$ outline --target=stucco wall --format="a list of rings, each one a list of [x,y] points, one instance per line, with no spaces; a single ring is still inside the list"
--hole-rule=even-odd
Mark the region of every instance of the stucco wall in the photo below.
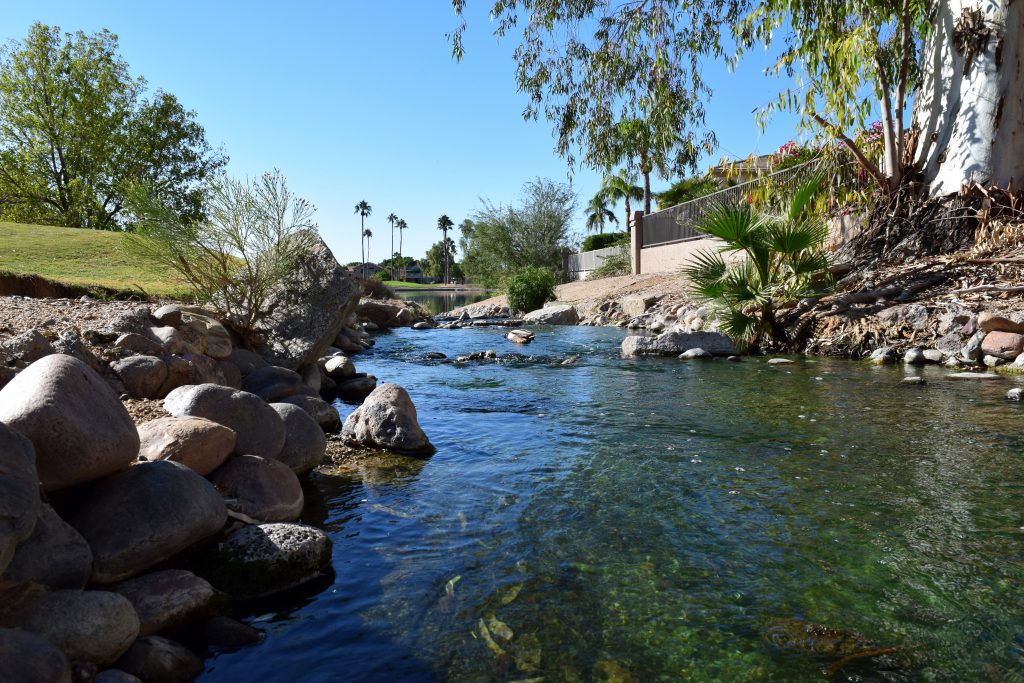
[[[718,239],[704,238],[651,247],[644,247],[640,249],[640,274],[678,272],[692,257],[696,252],[714,248],[722,243]]]

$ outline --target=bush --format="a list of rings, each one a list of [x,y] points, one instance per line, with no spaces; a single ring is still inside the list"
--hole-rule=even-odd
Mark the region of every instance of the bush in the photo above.
[[[588,279],[596,279],[616,276],[627,275],[632,272],[632,266],[630,257],[628,244],[622,244],[619,249],[615,254],[603,258],[601,265],[589,273]]]
[[[375,273],[372,278],[377,280],[381,282],[385,282],[389,280],[389,274],[387,270],[382,270]]]
[[[506,296],[510,309],[515,312],[526,313],[543,307],[544,303],[554,298],[555,276],[549,269],[532,266],[527,266],[514,274],[506,283]]]
[[[584,241],[581,247],[581,252],[593,251],[610,247],[629,242],[630,238],[628,233],[624,232],[614,232],[610,233],[598,234],[588,236]]]
[[[367,279],[360,279],[361,292],[363,296],[373,299],[384,300],[397,298],[395,292],[388,286],[383,283],[383,279],[378,279],[376,276],[381,274],[379,273],[372,277]]]

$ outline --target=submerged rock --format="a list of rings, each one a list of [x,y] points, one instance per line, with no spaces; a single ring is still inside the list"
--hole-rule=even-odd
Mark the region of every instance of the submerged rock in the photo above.
[[[181,644],[163,637],[151,635],[139,638],[116,663],[117,668],[147,683],[182,683],[190,681],[203,672],[203,662],[193,653]]]
[[[697,332],[688,332],[670,331],[654,337],[638,336],[627,336],[622,343],[622,354],[627,357],[648,355],[663,356],[677,356],[692,349],[700,348],[714,355],[727,356],[736,354],[736,350],[730,338],[723,333],[703,331]]]
[[[407,392],[397,384],[383,384],[366,398],[365,402],[346,419],[342,431],[343,440],[351,443],[416,455],[429,455],[436,451],[418,423],[417,412]]]
[[[679,355],[679,358],[683,360],[702,359],[708,359],[713,358],[713,355],[707,351],[699,347],[697,348],[691,349]]]

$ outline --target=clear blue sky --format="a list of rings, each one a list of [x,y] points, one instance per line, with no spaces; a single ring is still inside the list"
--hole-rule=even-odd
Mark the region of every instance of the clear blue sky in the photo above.
[[[286,173],[291,190],[315,203],[321,232],[342,263],[359,259],[359,222],[352,209],[363,198],[373,206],[371,259],[378,261],[390,252],[390,227],[384,218],[392,211],[409,222],[403,252],[418,258],[440,237],[435,221],[444,212],[458,224],[480,206],[480,196],[497,203],[514,202],[524,181],[538,176],[567,181],[567,164],[554,154],[550,124],[521,120],[525,99],[516,92],[511,41],[497,43],[486,15],[487,0],[470,0],[466,59],[454,63],[446,36],[457,24],[448,0],[343,0],[293,3],[223,0],[178,0],[174,2],[38,0],[8,4],[0,17],[0,39],[24,38],[32,21],[58,25],[65,31],[110,29],[120,37],[121,52],[135,74],[144,76],[152,86],[175,94],[185,106],[196,111],[211,143],[230,155],[229,173],[249,177],[276,167]],[[764,59],[749,59],[735,75],[719,65],[710,66],[706,76],[716,87],[707,118],[722,146],[705,167],[722,156],[772,152],[794,135],[791,117],[778,118],[763,136],[758,132],[751,112],[771,99],[782,84],[761,75]],[[585,169],[577,171],[572,182],[583,204],[599,187],[599,175]],[[582,210],[574,227],[583,234]],[[662,190],[668,183],[657,179],[653,188]]]

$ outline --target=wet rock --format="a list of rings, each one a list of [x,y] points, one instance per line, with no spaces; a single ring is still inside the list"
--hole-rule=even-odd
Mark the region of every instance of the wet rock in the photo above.
[[[142,683],[142,681],[137,677],[119,669],[108,669],[99,672],[93,680],[93,683]]]
[[[147,336],[136,333],[126,333],[117,338],[114,344],[115,348],[138,354],[149,355],[156,355],[164,352],[163,344]]]
[[[727,356],[727,361],[732,362],[742,362],[742,358],[737,355]]]
[[[316,394],[304,382],[297,372],[280,367],[270,366],[254,370],[245,376],[242,383],[242,389],[258,396],[268,403],[272,403],[296,394],[312,395]]]
[[[203,672],[203,662],[196,655],[179,643],[160,636],[146,636],[138,639],[116,663],[117,668],[138,678],[146,683],[182,683],[193,679]]]
[[[217,595],[215,589],[205,580],[186,570],[171,569],[146,574],[111,586],[110,590],[127,598],[134,608],[140,623],[139,636],[147,636],[181,624],[194,617],[209,612]]]
[[[1024,396],[1024,388],[1018,388],[1013,388],[1008,391],[1006,395],[1006,400],[1017,401],[1021,401]]]
[[[236,434],[229,428],[204,418],[192,417],[163,417],[139,425],[140,447],[139,456],[146,460],[169,460],[185,465],[202,476],[206,476],[222,465],[235,449]]]
[[[111,364],[111,368],[121,381],[131,397],[143,399],[160,397],[160,392],[168,376],[168,369],[166,365],[160,358],[153,356],[136,355],[118,360]]]
[[[923,352],[923,356],[926,362],[932,364],[940,364],[945,358],[945,354],[941,351],[937,349],[925,349]]]
[[[956,379],[993,380],[1002,379],[1000,375],[994,373],[972,372],[961,372],[947,375],[947,378]]]
[[[447,355],[443,353],[439,352],[429,352],[424,355],[424,359],[431,360],[442,360],[447,359]]]
[[[109,583],[129,578],[176,554],[195,543],[219,531],[226,521],[227,515],[223,499],[211,483],[183,465],[168,461],[140,462],[119,474],[107,478],[94,485],[83,503],[68,520],[89,543],[94,555],[92,582]]]
[[[533,341],[535,334],[527,330],[517,329],[513,329],[506,334],[506,339],[518,344],[527,344]]]
[[[992,355],[986,354],[982,357],[982,363],[987,367],[993,368],[1001,366],[1006,364],[1008,362],[1006,360],[1000,357]]]
[[[0,681],[7,683],[72,683],[71,670],[67,658],[61,650],[47,640],[37,635],[25,631],[6,628],[0,628]]]
[[[48,355],[57,353],[49,341],[37,330],[32,329],[0,342],[0,361],[11,363],[18,361],[25,363],[32,363]]]
[[[974,362],[979,362],[983,354],[982,347],[982,343],[988,333],[980,331],[973,334],[961,350],[961,356],[965,359]]]
[[[880,365],[894,363],[896,360],[895,351],[890,347],[881,347],[873,351],[869,357],[871,363]]]
[[[106,591],[59,590],[30,597],[0,615],[0,627],[19,628],[42,637],[57,647],[71,660],[80,660],[102,666],[112,663],[131,646],[139,631],[138,618],[130,602],[122,596]]]
[[[433,325],[426,321],[420,321],[412,325],[412,329],[417,330],[428,330],[433,328]]]
[[[628,336],[622,341],[622,354],[627,357],[645,355],[668,356],[677,356],[691,349],[700,348],[714,355],[728,356],[736,354],[736,350],[730,338],[723,333],[706,331],[696,332],[681,332],[675,331],[665,333],[655,337]]]
[[[329,358],[324,362],[323,367],[325,372],[329,377],[337,382],[341,382],[353,378],[356,374],[356,368],[353,362],[347,356],[337,355]]]
[[[0,422],[0,576],[13,558],[17,546],[32,536],[42,505],[39,494],[39,481],[32,444],[28,439]]]
[[[92,551],[85,539],[70,525],[60,518],[49,505],[43,504],[31,536],[18,547],[11,562],[2,576],[7,580],[31,582],[52,589],[82,589],[91,576],[93,559]]]
[[[158,308],[151,314],[153,319],[162,324],[167,326],[176,327],[182,323],[182,312],[180,307],[174,304],[168,304]]]
[[[1024,334],[1010,332],[994,331],[986,335],[981,346],[981,354],[993,356],[1006,360],[1013,360],[1024,352]]]
[[[297,520],[303,510],[304,498],[300,482],[289,466],[277,460],[244,454],[231,460],[211,475],[210,480],[229,499],[228,503],[232,510],[259,522],[274,522]]]
[[[912,365],[922,365],[928,362],[924,355],[924,349],[917,347],[906,350],[904,357],[904,363]]]
[[[703,359],[708,359],[713,358],[713,355],[703,349],[698,347],[698,348],[691,349],[679,355],[679,358],[684,360]]]
[[[213,617],[199,624],[197,628],[199,637],[210,646],[220,649],[235,649],[260,642],[263,638],[263,634],[258,630],[248,625],[223,615]]]
[[[580,320],[578,312],[574,306],[565,304],[552,304],[531,312],[523,316],[524,323],[555,325],[576,325]]]
[[[298,585],[318,576],[323,568],[330,563],[331,543],[326,534],[318,529],[304,525],[290,524],[263,524],[246,526],[231,533],[211,552],[207,562],[209,577],[213,584],[237,597],[255,597],[271,594]]]
[[[281,403],[291,404],[299,407],[312,417],[323,431],[337,431],[341,425],[340,413],[331,405],[321,398],[301,395],[282,398]]]
[[[906,377],[902,380],[902,384],[913,385],[922,385],[926,384],[925,378],[916,376]]]
[[[977,328],[984,332],[1001,332],[1017,334],[1024,334],[1024,324],[1019,323],[1004,317],[996,315],[988,311],[985,311],[979,314],[977,321]]]
[[[771,358],[767,360],[767,365],[787,365],[795,363],[793,360],[786,358]]]
[[[376,377],[369,375],[355,377],[351,379],[338,383],[335,391],[338,397],[345,401],[354,402],[363,400],[373,392],[377,386],[377,381]]]
[[[360,407],[350,414],[343,425],[342,436],[346,442],[417,455],[431,455],[435,449],[418,423],[416,410],[407,392],[397,384],[384,384],[372,392]]]
[[[171,415],[179,417],[189,416],[205,418],[234,430],[236,437],[235,453],[255,455],[273,458],[280,453],[285,441],[285,428],[277,412],[258,396],[247,392],[212,384],[201,384],[180,387],[171,392],[164,400],[164,407]]]
[[[277,411],[284,423],[286,432],[285,444],[277,459],[287,465],[298,475],[307,474],[320,464],[326,452],[326,438],[320,425],[301,407],[287,403],[272,403],[271,407]]]
[[[23,371],[0,391],[0,421],[26,436],[33,443],[39,477],[46,492],[62,489],[99,478],[124,468],[137,457],[139,442],[133,421],[113,390],[101,377],[82,362],[69,356],[56,354],[37,361]]]

